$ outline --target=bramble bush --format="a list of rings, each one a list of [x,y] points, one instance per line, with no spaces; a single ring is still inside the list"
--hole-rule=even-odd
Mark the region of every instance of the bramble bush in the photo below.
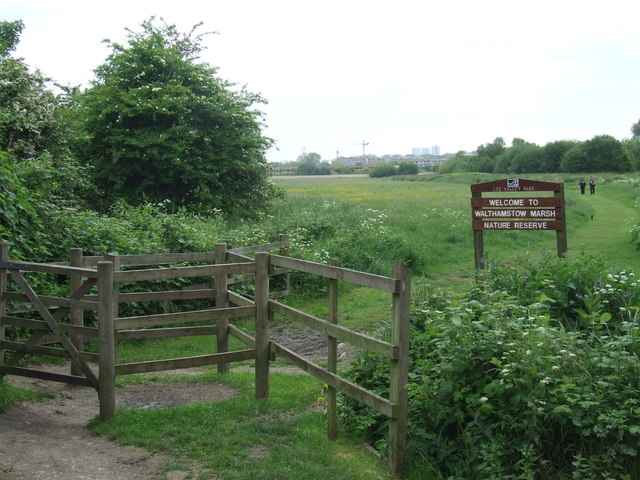
[[[640,419],[640,330],[637,311],[628,301],[640,293],[630,272],[613,274],[596,268],[596,260],[560,261],[563,275],[554,277],[555,291],[572,293],[572,308],[558,309],[557,302],[568,297],[556,293],[553,302],[548,301],[551,287],[546,276],[539,272],[537,285],[525,272],[538,271],[548,258],[523,270],[512,267],[510,289],[499,273],[508,267],[490,267],[484,282],[464,295],[436,293],[412,309],[409,393],[409,477],[455,480],[492,480],[548,478],[582,480],[639,478]],[[354,401],[342,399],[342,418],[348,427],[359,431],[379,448],[385,450],[387,429],[384,418]],[[388,396],[388,363],[371,354],[361,354],[351,367],[350,379],[382,395]],[[597,296],[597,301],[590,313],[580,297]],[[552,316],[550,312],[570,312],[575,318],[569,321]],[[533,300],[522,304],[521,297]],[[574,285],[575,278],[586,279]]]

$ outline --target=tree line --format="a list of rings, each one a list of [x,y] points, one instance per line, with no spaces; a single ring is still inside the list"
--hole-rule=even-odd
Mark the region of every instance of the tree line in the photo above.
[[[564,172],[568,173],[591,172],[630,172],[640,169],[640,120],[631,126],[632,138],[620,141],[609,135],[598,135],[586,141],[564,140],[550,142],[542,146],[515,137],[509,147],[502,137],[498,137],[492,142],[479,146],[475,153],[460,152],[439,167],[438,173],[448,173],[464,171],[495,173],[551,173]]]

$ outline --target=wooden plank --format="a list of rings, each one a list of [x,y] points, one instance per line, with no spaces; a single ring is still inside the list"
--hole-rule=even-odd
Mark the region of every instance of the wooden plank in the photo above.
[[[558,207],[562,207],[563,205],[557,197],[548,197],[471,197],[471,206],[474,208],[522,209],[529,208],[538,209],[543,208]]]
[[[38,297],[42,303],[48,307],[54,307],[75,308],[85,310],[97,310],[97,302],[81,300],[76,300],[65,298],[45,296],[39,295]],[[2,297],[9,301],[29,302],[27,295],[14,292],[6,292]]]
[[[34,370],[20,367],[10,366],[0,366],[0,375],[5,375],[7,374],[32,378],[36,378],[44,380],[52,381],[89,387],[93,387],[90,381],[84,377],[60,374],[49,372]]]
[[[69,250],[69,265],[76,267],[82,267],[83,250],[79,248],[73,248]],[[80,308],[72,308],[70,311],[70,323],[75,326],[82,327],[84,326],[84,310]],[[69,275],[69,287],[71,291],[74,291],[81,287],[82,283],[82,277],[78,275]],[[84,338],[76,333],[75,333],[70,336],[71,342],[78,351],[84,350]],[[83,372],[73,363],[71,363],[70,375],[80,376]],[[95,302],[96,306],[97,309],[97,302]]]
[[[238,254],[232,251],[227,251],[227,261],[235,263],[253,263],[254,259],[250,257]]]
[[[136,374],[178,369],[198,367],[223,363],[250,360],[255,358],[255,350],[251,349],[221,353],[182,358],[123,364],[117,364],[115,367],[116,375]]]
[[[271,259],[271,264],[296,270],[302,272],[323,276],[323,277],[336,279],[363,286],[377,289],[393,293],[399,289],[395,279],[391,278],[357,271],[339,267],[330,266],[314,262],[276,255],[270,255]]]
[[[339,325],[335,325],[319,318],[272,300],[270,301],[271,309],[277,314],[281,314],[306,326],[327,334],[338,339],[349,343],[355,346],[384,356],[391,359],[398,359],[398,346],[348,329]]]
[[[398,262],[394,266],[394,277],[398,279],[402,287],[400,291],[393,296],[392,342],[400,346],[399,357],[391,362],[390,381],[390,402],[396,406],[395,414],[390,417],[389,424],[388,462],[390,475],[400,476],[403,470],[406,453],[408,425],[408,392],[407,387],[408,381],[409,359],[410,311],[411,276],[409,268]]]
[[[336,440],[338,436],[337,433],[337,389],[332,386],[328,386],[327,393],[327,435],[330,440]],[[328,322],[334,325],[338,325],[339,287],[339,282],[335,279],[329,279],[329,283],[328,287],[329,293],[329,303]],[[327,368],[330,373],[337,374],[337,347],[338,339],[334,336],[328,335],[328,349]],[[338,266],[338,259],[331,259],[331,266]]]
[[[472,220],[472,228],[475,230],[482,230],[486,231],[491,230],[528,230],[532,231],[541,230],[560,230],[564,227],[564,223],[562,221],[550,220]]]
[[[230,302],[236,305],[241,306],[255,306],[255,302],[249,299],[234,292],[230,291],[228,293],[228,298]]]
[[[498,218],[503,218],[507,219],[514,218],[522,218],[549,219],[554,220],[562,218],[563,213],[561,208],[555,208],[506,208],[498,209],[494,208],[472,209],[472,218],[476,220]]]
[[[82,263],[83,267],[91,267],[96,268],[98,263],[99,262],[104,260],[104,258],[102,255],[98,256],[85,256],[83,255],[82,259]]]
[[[173,290],[149,292],[130,292],[118,294],[119,303],[150,301],[162,301],[185,300],[205,298],[209,298],[215,294],[215,289],[213,283],[206,283],[197,285],[190,285],[188,289],[180,290]],[[84,298],[89,301],[97,301],[97,295],[86,295]],[[202,292],[201,294],[196,292]]]
[[[271,341],[271,344],[276,353],[287,359],[304,371],[318,379],[379,412],[389,417],[394,417],[396,408],[390,401],[367,390],[337,375],[298,355],[291,350],[276,342]]]
[[[250,347],[255,348],[255,341],[254,337],[253,337],[236,326],[231,324],[229,327],[229,331],[230,335],[231,335]]]
[[[92,385],[97,387],[98,381],[94,373],[79,355],[75,347],[59,327],[57,322],[44,305],[40,301],[37,295],[19,271],[11,271],[12,278],[23,290],[40,315],[46,322],[51,330],[60,340],[65,349],[69,352],[71,360],[79,367]]]
[[[265,399],[269,398],[270,380],[269,376],[270,360],[269,331],[270,308],[269,303],[269,254],[258,252],[256,256],[255,308],[255,348],[256,352],[255,361],[255,397],[258,399]]]
[[[127,255],[119,255],[121,265],[134,266],[145,266],[169,264],[188,263],[213,263],[214,256],[214,252],[192,252],[190,253],[169,253],[149,254]]]
[[[216,294],[215,299],[215,305],[216,309],[228,308],[228,276],[225,274],[220,274],[215,277]],[[228,318],[222,318],[217,321],[217,326],[216,343],[217,353],[221,353],[229,351],[229,322]],[[225,243],[220,243],[215,245],[215,264],[224,264],[226,260],[227,247]],[[228,373],[230,364],[221,362],[217,364],[218,373]]]
[[[5,316],[0,319],[0,325],[8,325],[49,332],[50,330],[46,322],[41,320],[28,319],[19,317]],[[74,334],[84,336],[91,341],[97,340],[98,332],[97,328],[87,327],[82,327],[69,324],[59,324],[59,326],[62,331],[68,334]]]
[[[136,302],[142,302],[186,300],[210,298],[216,294],[216,289],[201,289],[175,290],[152,292],[141,292],[119,293],[118,299],[119,303]]]
[[[98,390],[100,419],[105,420],[115,416],[116,406],[115,383],[115,364],[116,360],[115,351],[115,331],[114,322],[117,315],[117,292],[114,280],[114,273],[116,260],[111,262],[105,261],[98,262],[97,266],[99,275],[98,296],[99,308],[98,312],[99,330],[99,386]]]
[[[148,339],[171,338],[192,336],[215,335],[217,332],[216,325],[211,326],[199,326],[181,327],[165,328],[151,329],[127,330],[117,331],[115,335],[117,340],[133,340]]]
[[[266,251],[279,249],[290,246],[288,242],[279,241],[267,244],[259,245],[255,246],[239,247],[227,250],[231,253],[242,255],[247,253],[266,252]]]
[[[114,273],[114,278],[116,282],[134,282],[152,280],[162,280],[178,278],[186,278],[210,276],[222,274],[230,274],[251,273],[255,272],[255,263],[232,263],[230,264],[178,267],[155,269],[120,271]]]
[[[232,307],[221,309],[210,309],[186,312],[130,317],[122,317],[115,320],[116,331],[139,328],[148,328],[166,325],[173,325],[187,323],[195,323],[216,320],[223,318],[241,318],[255,315],[255,307]]]
[[[4,261],[0,261],[0,269],[5,269],[19,271],[50,273],[58,275],[79,275],[90,278],[97,278],[97,272],[94,270],[82,268],[50,264],[46,264],[29,262]]]
[[[562,187],[562,183],[551,182],[514,178],[503,179],[476,184],[471,185],[471,192],[524,192],[547,191],[557,191]]]
[[[6,333],[6,327],[1,322],[2,317],[4,317],[6,313],[6,302],[4,298],[7,288],[8,278],[7,269],[0,269],[0,341],[5,339]],[[0,261],[4,261],[8,260],[8,243],[4,242],[0,242]],[[5,365],[5,352],[0,349],[0,366]]]
[[[28,344],[19,342],[7,341],[0,341],[0,348],[17,351],[30,354],[36,354],[47,355],[62,358],[70,358],[69,352],[62,348],[51,347],[39,345]],[[86,361],[97,363],[98,359],[98,355],[94,353],[79,351],[79,355]]]

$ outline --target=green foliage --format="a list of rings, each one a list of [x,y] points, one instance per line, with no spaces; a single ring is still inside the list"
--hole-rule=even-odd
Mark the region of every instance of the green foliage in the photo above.
[[[20,19],[12,22],[8,21],[0,21],[0,58],[6,56],[15,49],[19,41],[19,36],[24,28],[24,24]]]
[[[624,149],[622,143],[609,135],[601,135],[576,145],[564,155],[560,165],[560,171],[576,173],[577,172],[601,172],[605,171],[620,172],[626,172],[631,170],[633,166],[633,159],[627,150]]]
[[[331,169],[329,165],[320,165],[308,162],[303,162],[298,166],[296,170],[296,174],[301,175],[331,175]]]
[[[549,162],[544,149],[534,144],[522,141],[508,149],[497,157],[495,165],[495,172],[512,173],[520,174],[521,173],[539,173],[547,171]]]
[[[496,289],[491,276],[487,283],[460,296],[441,292],[414,306],[411,321],[410,421],[409,428],[411,469],[407,478],[421,478],[425,470],[433,471],[436,479],[529,479],[549,477],[559,479],[636,478],[640,473],[637,451],[640,447],[639,404],[637,397],[640,386],[640,327],[636,308],[640,291],[629,272],[611,274],[601,271],[595,286],[586,280],[578,286],[577,298],[586,297],[599,288],[599,307],[578,314],[583,322],[580,329],[564,329],[565,320],[548,315],[554,302],[548,302],[544,292],[554,288],[547,279],[540,278],[538,296],[534,303],[525,304],[508,292],[513,289],[515,293],[532,289],[527,275],[532,269],[526,269],[518,276],[511,276],[512,286],[507,290]],[[360,431],[381,448],[386,444],[386,429],[381,418],[356,402],[344,399],[342,417],[347,425]],[[388,395],[388,363],[373,355],[363,353],[353,366],[351,378],[384,396]],[[597,269],[589,262],[572,263],[562,278],[554,278],[556,284],[594,277]],[[564,290],[573,290],[574,286],[565,285]]]
[[[414,162],[401,162],[399,165],[398,170],[400,175],[414,175],[418,174],[419,170],[419,166]]]
[[[127,45],[111,44],[112,52],[105,63],[96,69],[97,81],[80,98],[88,140],[80,153],[86,162],[94,167],[94,177],[103,194],[102,208],[121,197],[133,205],[150,201],[156,203],[169,199],[175,206],[187,206],[196,213],[209,214],[218,209],[231,213],[250,215],[261,210],[276,193],[269,180],[264,154],[273,142],[261,134],[261,113],[253,106],[265,102],[262,98],[243,89],[237,89],[216,76],[216,69],[196,60],[201,48],[201,35],[194,34],[197,26],[188,34],[180,34],[173,24],[156,26],[153,18],[142,23],[142,32],[129,32]]]
[[[544,146],[545,154],[548,162],[546,170],[544,171],[553,173],[560,171],[560,165],[565,154],[578,143],[577,141],[561,140],[548,143]]]
[[[396,166],[392,164],[387,163],[383,163],[376,166],[368,173],[371,178],[377,178],[388,177],[393,176],[398,174],[398,170]]]
[[[60,120],[58,113],[65,105],[66,94],[56,95],[48,87],[50,80],[38,71],[31,73],[22,59],[15,59],[8,55],[17,42],[22,24],[16,26],[13,22],[0,22],[0,49],[4,48],[5,52],[0,52],[0,82],[2,86],[0,90],[0,151],[8,152],[17,160],[35,159],[41,153],[47,151],[55,155],[66,155],[68,150],[64,140],[68,129]]]

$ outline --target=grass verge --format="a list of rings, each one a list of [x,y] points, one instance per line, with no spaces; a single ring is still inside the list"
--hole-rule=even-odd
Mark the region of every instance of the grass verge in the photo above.
[[[322,478],[358,480],[387,479],[386,464],[365,451],[353,437],[346,437],[334,443],[326,439],[326,420],[323,408],[323,385],[307,375],[287,375],[275,373],[271,375],[271,394],[269,400],[255,400],[253,386],[254,377],[249,373],[235,372],[222,376],[212,372],[196,378],[201,380],[229,383],[243,392],[235,397],[208,404],[196,404],[172,408],[141,410],[131,408],[118,410],[117,416],[107,421],[93,420],[90,425],[93,433],[106,436],[122,444],[132,445],[168,455],[171,459],[165,466],[165,473],[172,470],[195,471],[198,479],[307,480]]]

